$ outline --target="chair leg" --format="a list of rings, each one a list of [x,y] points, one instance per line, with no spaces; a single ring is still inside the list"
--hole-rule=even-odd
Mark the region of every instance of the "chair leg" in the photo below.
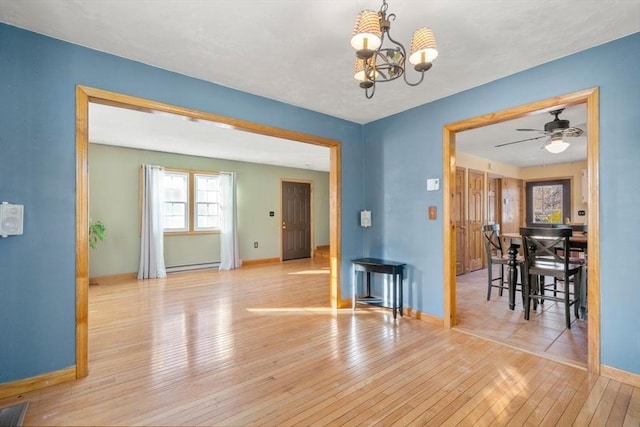
[[[574,277],[574,310],[575,316],[578,320],[580,317],[580,309],[582,304],[581,297],[582,271],[580,270]]]
[[[532,282],[530,285],[529,295],[533,300],[533,309],[536,310],[538,305],[539,300],[538,295],[539,295],[540,283],[540,277],[542,277],[537,275],[533,275],[531,276]],[[533,297],[530,296],[533,295]]]
[[[500,279],[499,296],[501,296],[503,295],[504,283],[505,283],[504,278],[504,264],[500,264]]]
[[[525,273],[524,268],[521,264],[519,267],[520,273],[520,278],[521,282],[520,285],[520,289],[522,297],[523,306],[523,308],[525,304],[525,300],[526,296],[524,287],[525,279]]]
[[[490,263],[488,266],[488,282],[487,297],[487,301],[489,301],[491,297],[492,286],[493,278],[493,265]]]
[[[524,319],[529,321],[530,315],[530,307],[531,301],[530,294],[529,289],[530,291],[530,284],[532,276],[528,274],[526,278],[522,285],[523,300],[524,308]]]
[[[567,329],[571,329],[571,325],[570,310],[571,312],[570,302],[569,285],[568,278],[566,275],[564,279],[565,286],[564,293],[565,313],[565,317]]]

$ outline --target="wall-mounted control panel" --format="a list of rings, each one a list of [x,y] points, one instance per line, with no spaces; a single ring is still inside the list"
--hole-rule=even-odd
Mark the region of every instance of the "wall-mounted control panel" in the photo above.
[[[0,237],[7,237],[11,235],[23,235],[23,217],[24,205],[9,204],[8,202],[2,202],[0,205]]]
[[[371,211],[364,210],[360,212],[360,223],[361,227],[368,228],[366,227],[371,227],[372,225]]]

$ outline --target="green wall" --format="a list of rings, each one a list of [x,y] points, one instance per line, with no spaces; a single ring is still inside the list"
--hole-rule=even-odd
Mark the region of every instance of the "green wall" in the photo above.
[[[206,171],[219,171],[238,172],[238,225],[240,256],[241,260],[248,260],[280,257],[280,192],[281,178],[313,181],[314,246],[329,244],[329,173],[258,164],[94,144],[89,145],[89,211],[91,220],[101,220],[107,228],[107,238],[90,252],[90,277],[136,272],[138,268],[139,258],[139,221],[138,217],[139,165],[146,163],[160,165],[165,167]],[[165,262],[167,267],[220,261],[219,234],[201,235],[165,236]],[[275,211],[275,217],[269,217],[269,211]],[[256,240],[259,244],[258,248],[252,247]]]

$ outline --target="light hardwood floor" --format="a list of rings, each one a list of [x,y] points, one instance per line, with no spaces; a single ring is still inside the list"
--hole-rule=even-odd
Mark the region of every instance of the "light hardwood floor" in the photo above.
[[[531,310],[529,321],[524,320],[521,292],[516,293],[516,306],[513,311],[508,309],[508,291],[504,291],[503,296],[499,296],[499,289],[493,288],[490,302],[486,300],[487,288],[487,270],[483,269],[456,277],[458,328],[482,336],[569,363],[586,368],[587,362],[587,323],[585,319],[577,319],[571,310],[571,329],[566,328],[564,313],[564,305],[551,301],[546,301],[535,310]],[[494,265],[494,271],[498,273],[498,267]]]
[[[640,389],[489,341],[406,317],[394,321],[388,310],[372,308],[333,311],[327,308],[329,297],[327,260],[316,259],[250,267],[230,272],[195,272],[172,275],[164,280],[130,281],[122,284],[90,286],[89,377],[0,401],[0,405],[28,399],[30,404],[24,425],[400,425],[615,425],[638,426],[640,422]]]

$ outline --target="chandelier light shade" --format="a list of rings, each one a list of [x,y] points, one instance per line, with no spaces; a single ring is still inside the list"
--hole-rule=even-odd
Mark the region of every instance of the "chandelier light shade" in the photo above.
[[[427,67],[424,71],[428,70],[438,55],[438,51],[433,33],[431,29],[427,27],[423,27],[416,30],[413,34],[409,62],[415,66],[416,71],[423,71],[422,68]]]
[[[359,14],[354,27],[351,42],[352,47],[356,50],[358,58],[370,58],[380,46],[382,42],[381,37],[381,31],[378,13],[372,10],[365,10]]]
[[[412,39],[410,54],[408,58],[405,46],[392,38],[390,34],[390,22],[396,18],[395,14],[387,14],[388,5],[386,0],[382,0],[382,5],[379,11],[365,10],[358,15],[352,34],[351,43],[356,52],[356,61],[354,73],[354,78],[358,81],[361,88],[365,89],[365,96],[369,99],[374,96],[376,84],[391,81],[402,77],[408,86],[418,86],[424,79],[424,73],[430,69],[438,54],[435,38],[431,29],[427,27],[421,27],[414,32]],[[406,59],[414,66],[414,70],[420,73],[419,80],[411,83],[407,78],[406,69]]]
[[[374,84],[368,80],[365,74],[365,60],[368,64],[367,65],[368,69],[373,70],[374,76],[377,76],[377,71],[375,71],[375,58],[373,56],[367,59],[356,58],[354,70],[354,78],[362,85],[370,87]]]
[[[562,153],[568,148],[570,144],[562,140],[562,136],[552,136],[549,142],[543,147],[549,152],[555,154]]]

